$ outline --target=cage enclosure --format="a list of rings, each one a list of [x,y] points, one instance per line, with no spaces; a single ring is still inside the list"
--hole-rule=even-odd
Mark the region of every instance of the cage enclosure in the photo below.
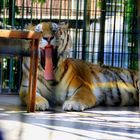
[[[0,0],[0,28],[5,29],[5,28],[12,29],[23,29],[25,25],[30,23],[35,24],[45,21],[45,22],[50,21],[57,23],[65,21],[69,23],[69,32],[72,38],[73,42],[73,47],[70,53],[70,57],[73,57],[77,59],[81,59],[97,64],[106,65],[116,67],[120,67],[130,69],[138,69],[138,61],[137,26],[137,2],[133,0]],[[0,93],[18,93],[20,85],[21,77],[21,69],[22,57],[10,57],[0,56]]]

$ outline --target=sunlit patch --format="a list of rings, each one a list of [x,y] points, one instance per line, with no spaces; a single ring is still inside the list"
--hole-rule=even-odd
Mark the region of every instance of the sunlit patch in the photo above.
[[[28,111],[20,111],[20,109],[15,109],[17,110],[5,111],[5,113],[10,114],[14,114],[18,112],[19,113],[23,113]]]
[[[77,140],[75,139],[80,138],[80,140],[86,139],[91,140],[91,139],[93,140],[98,139],[103,140],[107,139],[106,140],[110,139],[117,140],[132,140],[133,138],[135,139],[140,138],[140,135],[138,134],[133,134],[129,133],[129,135],[127,131],[123,132],[117,131],[119,132],[114,132],[110,129],[111,130],[106,130],[102,129],[102,130],[95,126],[95,128],[96,128],[98,129],[94,129],[88,130],[88,127],[85,131],[81,126],[80,128],[76,127],[76,124],[72,129],[71,127],[55,126],[47,125],[43,124],[39,124],[39,126],[46,127],[44,128],[50,129],[57,132],[63,132],[64,135],[58,136],[56,137],[61,138],[65,138],[63,137],[68,136],[67,139],[70,140],[72,137],[68,137],[72,135],[73,135],[73,140]]]
[[[6,110],[4,108],[0,108],[0,111]]]
[[[4,113],[0,113],[0,118],[5,116],[9,116],[9,114]]]
[[[114,109],[116,110],[109,110],[113,108],[113,107],[105,107],[105,110],[104,108],[103,110],[104,107],[98,107],[99,110],[96,110],[97,108],[95,110],[91,109],[93,110],[87,110],[84,112],[89,113],[89,112],[93,114],[90,115],[95,114],[107,115],[106,114],[110,115],[108,114],[113,115],[127,115],[131,114],[135,115],[133,114],[138,115],[139,114],[138,109],[136,106],[136,111],[134,112],[133,110],[132,113],[129,109],[127,112],[127,110],[123,110],[123,108],[126,108],[127,109],[127,107],[114,107]]]
[[[140,139],[140,134],[139,136],[140,128],[140,121],[138,112],[138,108],[134,107],[128,108],[129,107],[123,108],[118,107],[110,108],[101,107],[99,108],[92,109],[81,112],[67,112],[61,111],[59,107],[54,111],[39,112],[33,113],[29,113],[17,111],[1,111],[4,113],[0,116],[4,115],[0,121],[0,125],[6,139],[7,140],[13,140],[17,139],[28,140],[32,139],[37,140],[41,137],[41,140],[58,140],[62,139],[73,140],[94,140],[98,139],[103,140],[133,140]],[[130,111],[134,109],[136,111]]]

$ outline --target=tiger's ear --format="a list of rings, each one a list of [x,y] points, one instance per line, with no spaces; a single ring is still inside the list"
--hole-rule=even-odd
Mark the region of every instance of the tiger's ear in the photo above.
[[[42,32],[43,31],[41,22],[40,24],[39,24],[35,27],[35,31],[38,32]]]

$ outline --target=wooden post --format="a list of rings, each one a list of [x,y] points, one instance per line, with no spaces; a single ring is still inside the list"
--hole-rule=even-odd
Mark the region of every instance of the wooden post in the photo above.
[[[29,102],[27,111],[30,112],[34,112],[35,110],[35,104],[36,90],[37,82],[36,84],[37,80],[37,75],[38,59],[38,50],[39,40],[36,39],[32,41],[31,51],[30,66],[29,82],[28,98],[28,100]]]

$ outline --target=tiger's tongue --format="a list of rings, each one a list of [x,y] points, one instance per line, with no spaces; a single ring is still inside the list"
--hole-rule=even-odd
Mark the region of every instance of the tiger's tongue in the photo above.
[[[53,46],[48,44],[45,48],[45,67],[44,78],[47,80],[53,80],[54,78],[53,67],[52,56],[52,52]]]

